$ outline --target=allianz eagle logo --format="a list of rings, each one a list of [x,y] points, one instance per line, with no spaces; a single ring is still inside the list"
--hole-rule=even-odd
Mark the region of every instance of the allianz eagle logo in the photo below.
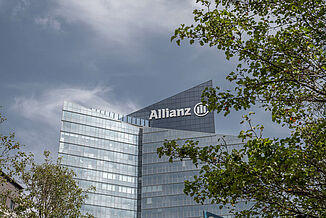
[[[189,108],[174,109],[170,110],[169,108],[164,109],[152,110],[151,111],[150,115],[149,120],[156,119],[161,119],[177,117],[190,116],[192,115],[190,106]],[[196,116],[201,117],[205,116],[209,113],[208,109],[206,105],[204,105],[200,102],[201,103],[198,103],[194,106],[193,111]]]

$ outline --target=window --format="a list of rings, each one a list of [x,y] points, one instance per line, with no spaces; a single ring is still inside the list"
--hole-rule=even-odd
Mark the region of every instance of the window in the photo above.
[[[10,200],[10,209],[12,209],[12,211],[15,207],[15,202],[12,200]]]
[[[147,202],[145,203],[149,204],[152,204],[152,198],[147,198]]]

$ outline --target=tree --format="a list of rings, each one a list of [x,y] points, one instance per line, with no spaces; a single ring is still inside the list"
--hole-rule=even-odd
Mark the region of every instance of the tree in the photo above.
[[[239,61],[235,72],[230,72],[226,79],[236,85],[234,89],[223,91],[219,87],[204,90],[202,97],[203,103],[207,103],[209,110],[214,110],[227,116],[233,110],[247,110],[256,105],[271,113],[273,122],[289,128],[292,134],[282,139],[262,137],[263,125],[253,126],[250,116],[244,116],[244,121],[250,125],[248,131],[241,131],[239,135],[244,141],[245,145],[227,153],[224,143],[214,146],[198,147],[196,142],[190,141],[183,145],[177,145],[175,141],[166,142],[163,147],[158,149],[159,156],[166,155],[172,159],[189,158],[197,165],[201,167],[200,174],[191,181],[185,181],[185,193],[191,195],[198,203],[209,200],[213,203],[221,203],[221,207],[229,204],[234,205],[242,199],[252,202],[251,208],[240,212],[238,216],[248,216],[257,215],[269,217],[279,216],[326,217],[326,128],[325,112],[326,94],[326,61],[325,57],[326,23],[326,8],[324,0],[305,1],[301,0],[256,0],[217,0],[213,2],[205,0],[196,0],[201,4],[201,8],[193,10],[195,23],[188,26],[182,24],[171,38],[180,46],[181,41],[188,39],[190,44],[197,42],[202,46],[206,45],[225,51],[226,59],[235,58]]]
[[[0,134],[0,185],[15,178],[24,188],[16,193],[12,193],[12,190],[7,190],[0,193],[0,215],[6,217],[13,217],[17,216],[46,218],[49,217],[93,217],[90,214],[82,215],[80,210],[82,205],[87,197],[86,192],[93,190],[93,186],[86,190],[79,187],[77,181],[73,179],[75,175],[73,171],[61,165],[61,161],[60,157],[55,164],[49,158],[50,152],[44,151],[45,161],[43,164],[36,163],[33,158],[33,154],[27,154],[21,150],[22,145],[15,140],[14,133],[7,135]],[[17,205],[13,211],[5,206],[5,202],[8,196],[13,200]],[[6,120],[0,113],[0,125]]]
[[[16,168],[20,173],[21,179],[26,187],[23,193],[16,199],[18,206],[15,211],[18,215],[26,217],[38,217],[42,218],[53,217],[83,217],[80,210],[82,205],[87,197],[86,192],[94,188],[90,187],[87,191],[80,188],[76,180],[74,180],[75,173],[71,170],[65,167],[60,164],[60,157],[55,164],[49,158],[49,151],[44,151],[45,161],[43,164],[38,164],[31,160],[26,164],[30,164],[30,169],[26,171],[26,166]],[[88,214],[84,217],[93,217]]]
[[[12,211],[7,206],[7,202],[10,202],[14,198],[18,196],[19,191],[8,187],[12,187],[7,185],[7,183],[15,184],[15,181],[12,179],[18,174],[15,170],[15,166],[23,165],[31,156],[24,153],[21,149],[22,145],[15,140],[15,134],[13,133],[8,134],[8,135],[0,133],[0,183],[1,187],[0,196],[0,216],[12,216]],[[6,119],[0,112],[0,126]],[[16,185],[12,186],[16,188]]]
[[[0,179],[1,177],[1,172],[5,172],[10,178],[14,172],[12,166],[13,166],[13,162],[18,162],[22,160],[27,158],[28,155],[27,155],[23,152],[20,150],[22,146],[20,143],[15,140],[15,134],[13,133],[8,134],[10,135],[4,135],[0,133]],[[6,122],[6,118],[0,114],[0,126],[5,120]]]

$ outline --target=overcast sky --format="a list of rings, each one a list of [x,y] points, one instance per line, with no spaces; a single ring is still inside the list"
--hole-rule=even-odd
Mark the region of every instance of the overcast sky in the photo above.
[[[216,49],[184,44],[180,47],[170,42],[170,38],[176,28],[182,23],[190,24],[192,20],[192,10],[196,7],[195,0],[144,0],[138,1],[130,0],[0,0],[0,98],[1,112],[9,120],[1,127],[1,131],[14,131],[19,141],[26,145],[25,149],[39,155],[45,148],[56,154],[58,149],[61,110],[64,99],[86,106],[124,113],[128,113],[151,104],[203,82],[212,79],[214,85],[229,87],[224,77],[235,68],[236,62],[226,61],[223,54]],[[216,115],[216,128],[218,133],[233,134],[237,135],[241,127],[239,123],[243,112],[238,112],[224,119],[222,115]],[[267,122],[267,135],[280,134],[281,130]],[[255,118],[267,121],[266,114],[262,112]]]

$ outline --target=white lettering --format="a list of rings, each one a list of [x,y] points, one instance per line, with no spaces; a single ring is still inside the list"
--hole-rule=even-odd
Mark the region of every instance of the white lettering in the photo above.
[[[158,119],[161,119],[161,109],[159,109],[158,112]]]
[[[151,110],[151,114],[150,115],[149,120],[154,119],[152,118],[157,119],[158,118],[156,110]]]
[[[177,116],[184,116],[184,109],[177,109]]]
[[[190,113],[191,109],[192,108],[185,108],[185,116],[191,116],[191,111]]]
[[[156,119],[162,119],[171,117],[171,118],[175,117],[190,116],[192,115],[191,108],[186,108],[174,109],[170,110],[169,108],[167,108],[163,109],[151,110],[150,117],[149,115],[149,120]],[[193,111],[196,116],[202,117],[208,114],[209,112],[207,106],[208,105],[202,105],[202,103],[199,103],[194,106]]]
[[[172,117],[176,117],[176,110],[171,110],[170,113],[170,115],[168,116]]]
[[[165,109],[162,109],[162,118],[165,118]]]

